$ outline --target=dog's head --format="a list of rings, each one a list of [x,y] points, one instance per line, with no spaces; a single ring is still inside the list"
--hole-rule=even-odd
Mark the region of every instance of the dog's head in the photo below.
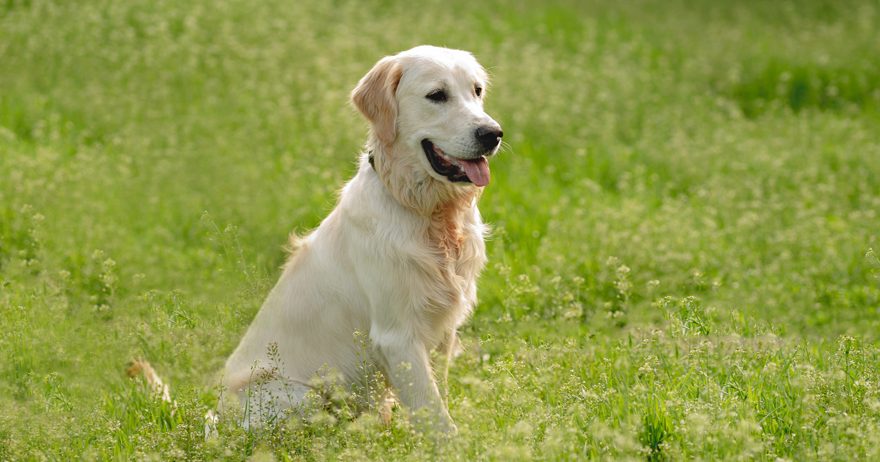
[[[502,133],[501,126],[483,110],[483,100],[488,82],[486,72],[471,54],[464,51],[428,46],[420,46],[380,60],[361,80],[352,93],[352,101],[371,123],[374,148],[378,146],[377,160],[384,168],[376,167],[380,174],[409,177],[397,179],[423,188],[429,183],[440,189],[482,187],[489,183],[488,159],[500,148]]]

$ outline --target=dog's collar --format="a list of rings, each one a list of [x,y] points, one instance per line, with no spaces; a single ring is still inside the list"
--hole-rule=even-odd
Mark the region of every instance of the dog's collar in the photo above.
[[[374,171],[376,170],[375,167],[373,151],[371,150],[367,152],[368,156],[368,161]]]

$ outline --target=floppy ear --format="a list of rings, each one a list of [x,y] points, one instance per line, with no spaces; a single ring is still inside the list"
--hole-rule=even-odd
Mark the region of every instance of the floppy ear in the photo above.
[[[385,145],[392,145],[396,137],[396,130],[397,108],[396,91],[402,75],[402,69],[394,56],[382,58],[361,80],[352,92],[351,99],[356,108],[371,122],[374,135]]]

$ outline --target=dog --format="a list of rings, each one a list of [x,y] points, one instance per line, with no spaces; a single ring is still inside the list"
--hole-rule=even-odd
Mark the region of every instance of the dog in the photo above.
[[[486,70],[466,51],[429,46],[419,46],[379,60],[351,92],[351,101],[369,122],[370,132],[355,175],[342,189],[336,208],[308,236],[291,238],[292,251],[280,277],[225,366],[223,384],[244,406],[244,425],[260,424],[267,417],[257,415],[268,401],[275,416],[302,403],[311,388],[310,379],[327,367],[338,374],[346,388],[362,382],[364,360],[379,372],[402,405],[431,423],[430,427],[448,433],[456,432],[440,387],[445,387],[449,361],[458,347],[457,331],[477,304],[477,277],[487,261],[484,238],[487,231],[476,204],[490,177],[488,159],[499,151],[503,134],[501,126],[482,109],[488,81]],[[358,331],[368,338],[367,349],[356,339]],[[432,364],[432,351],[439,364],[436,371]]]

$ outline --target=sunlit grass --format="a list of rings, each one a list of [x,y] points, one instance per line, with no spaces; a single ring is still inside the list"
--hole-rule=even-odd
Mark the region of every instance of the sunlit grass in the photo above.
[[[880,458],[880,242],[880,77],[877,36],[880,10],[873,2],[630,2],[619,5],[570,1],[506,4],[462,2],[323,2],[25,1],[0,1],[0,459],[282,459],[573,460],[585,458],[660,460],[870,460]],[[508,148],[497,159],[480,210],[494,228],[476,314],[461,332],[465,350],[450,370],[450,411],[460,431],[450,442],[417,433],[401,414],[387,427],[371,412],[355,417],[324,409],[264,431],[246,432],[231,413],[220,422],[218,439],[204,440],[203,414],[218,404],[217,375],[276,277],[290,230],[310,230],[334,206],[335,192],[352,172],[367,127],[346,101],[351,88],[379,57],[423,42],[472,50],[493,76],[487,109],[503,125]],[[176,404],[163,404],[123,374],[127,361],[146,357],[172,387]]]

